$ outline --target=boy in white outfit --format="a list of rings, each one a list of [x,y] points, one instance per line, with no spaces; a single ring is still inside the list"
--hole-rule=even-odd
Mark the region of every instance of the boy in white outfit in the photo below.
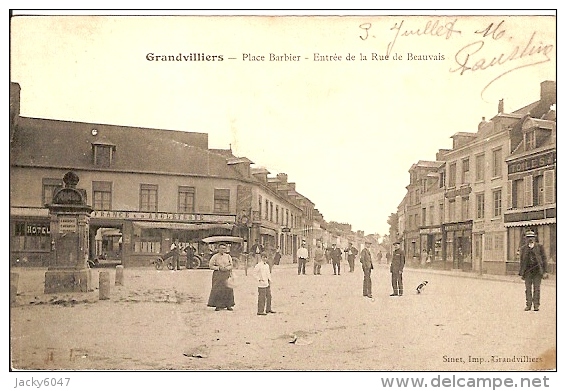
[[[265,315],[268,313],[274,313],[276,312],[271,310],[271,292],[270,288],[271,276],[269,265],[267,262],[267,255],[262,254],[261,258],[254,268],[254,275],[258,282],[258,308],[257,315]]]

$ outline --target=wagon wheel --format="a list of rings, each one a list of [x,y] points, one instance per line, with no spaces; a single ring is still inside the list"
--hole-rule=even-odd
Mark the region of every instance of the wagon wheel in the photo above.
[[[200,267],[201,263],[200,257],[194,256],[193,257],[188,263],[187,261],[187,268],[194,269],[196,269]]]
[[[163,259],[160,257],[159,257],[154,261],[155,267],[157,270],[161,270],[163,267]]]
[[[173,270],[175,269],[175,265],[174,265],[173,261],[168,261],[167,263],[167,267],[169,270]]]

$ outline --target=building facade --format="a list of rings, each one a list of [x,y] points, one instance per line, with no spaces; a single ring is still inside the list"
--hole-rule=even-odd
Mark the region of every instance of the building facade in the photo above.
[[[48,266],[52,253],[48,206],[54,194],[62,185],[62,177],[69,171],[75,172],[80,180],[78,187],[86,191],[88,202],[94,210],[90,219],[90,259],[105,256],[116,257],[125,266],[149,265],[149,261],[168,251],[175,238],[182,244],[194,243],[201,253],[207,250],[201,239],[213,235],[237,235],[244,239],[244,252],[256,238],[269,247],[279,246],[289,255],[312,228],[312,211],[314,204],[304,202],[305,197],[295,191],[294,185],[270,186],[266,171],[251,169],[251,160],[234,156],[231,150],[208,149],[208,134],[199,133],[19,117],[19,86],[12,82],[10,109],[10,264]]]

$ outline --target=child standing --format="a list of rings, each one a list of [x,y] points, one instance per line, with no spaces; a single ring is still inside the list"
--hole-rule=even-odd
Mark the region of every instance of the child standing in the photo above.
[[[258,282],[258,308],[257,315],[265,315],[268,313],[274,313],[276,312],[271,310],[271,292],[270,288],[271,278],[271,274],[269,265],[267,262],[267,254],[262,254],[261,258],[257,265],[254,268],[254,275]]]

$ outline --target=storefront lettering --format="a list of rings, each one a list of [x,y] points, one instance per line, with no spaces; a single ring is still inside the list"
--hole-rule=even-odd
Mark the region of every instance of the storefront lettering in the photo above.
[[[49,226],[29,225],[30,224],[26,225],[26,234],[29,235],[50,235],[50,228]]]
[[[514,162],[510,163],[508,167],[508,173],[511,174],[530,170],[538,168],[555,164],[556,160],[555,152],[551,151],[543,155],[535,157],[530,157]]]
[[[151,212],[118,211],[117,211],[93,211],[90,218],[119,219],[144,220],[178,221],[181,222],[235,222],[235,216],[231,215],[211,215],[188,213],[173,213]]]

